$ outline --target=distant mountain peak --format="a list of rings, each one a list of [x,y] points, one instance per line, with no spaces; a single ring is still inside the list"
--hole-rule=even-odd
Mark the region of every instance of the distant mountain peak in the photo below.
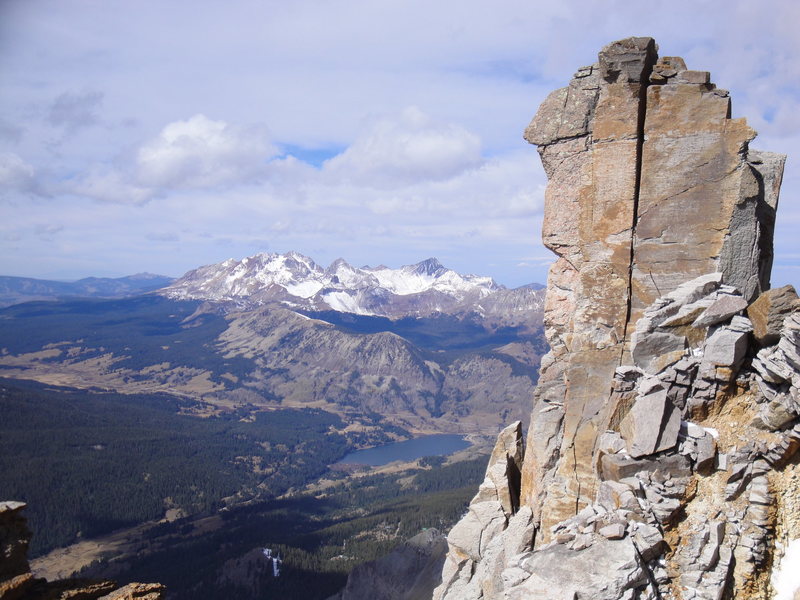
[[[432,257],[413,265],[413,272],[420,274],[434,276],[440,275],[447,270],[435,257]]]

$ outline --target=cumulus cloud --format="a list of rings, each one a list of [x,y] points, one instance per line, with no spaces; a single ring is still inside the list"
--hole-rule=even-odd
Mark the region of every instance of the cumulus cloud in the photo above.
[[[372,179],[365,182],[345,179],[333,184],[323,176],[321,183],[308,189],[306,194],[315,202],[331,202],[337,199],[346,199],[378,216],[429,219],[458,223],[473,217],[480,219],[495,218],[524,218],[540,213],[543,206],[543,185],[532,172],[534,157],[530,152],[522,151],[483,159],[476,165],[469,163],[461,170],[445,177],[434,179],[414,178],[401,184],[395,180],[394,186],[377,189],[371,185]]]
[[[265,128],[261,125],[247,128],[234,126],[222,121],[212,120],[201,113],[188,119],[173,122],[164,127],[158,136],[140,148],[137,155],[136,176],[138,183],[155,188],[206,188],[247,181],[258,177],[263,171],[266,161],[277,154],[277,149],[269,142]]]
[[[140,145],[133,153],[133,157],[121,156],[111,163],[94,165],[83,173],[53,184],[62,192],[107,203],[137,205],[143,205],[156,198],[187,191],[212,190],[219,191],[260,182],[271,173],[280,178],[302,170],[291,157],[271,161],[279,151],[269,140],[265,126],[242,127],[198,114],[188,119],[175,121],[163,127],[157,136]]]
[[[455,124],[438,122],[416,107],[408,107],[398,114],[377,119],[341,154],[324,163],[324,172],[357,183],[379,187],[399,186],[422,180],[443,180],[481,164],[481,146],[479,137]]]
[[[103,93],[95,91],[85,91],[80,93],[68,92],[60,94],[50,105],[47,120],[51,125],[64,128],[72,131],[93,125],[98,121],[97,112],[103,100]]]

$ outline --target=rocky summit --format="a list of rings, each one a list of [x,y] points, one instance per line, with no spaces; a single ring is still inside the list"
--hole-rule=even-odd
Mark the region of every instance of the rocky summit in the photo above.
[[[773,231],[785,156],[749,148],[756,134],[743,118],[731,119],[731,97],[712,83],[708,72],[688,69],[682,57],[659,56],[654,39],[641,37],[617,41],[601,49],[596,64],[580,68],[567,86],[549,94],[524,134],[537,147],[549,181],[545,195],[544,244],[558,256],[549,273],[545,309],[545,328],[551,351],[544,357],[524,452],[521,428],[515,423],[501,433],[484,482],[462,520],[452,529],[437,600],[505,599],[696,599],[797,597],[784,575],[792,567],[781,560],[800,540],[800,375],[800,302],[791,286],[770,290]]]

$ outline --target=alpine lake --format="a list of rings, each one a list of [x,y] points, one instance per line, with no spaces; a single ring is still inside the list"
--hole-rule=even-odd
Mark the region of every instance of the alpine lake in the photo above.
[[[470,442],[466,441],[462,435],[454,434],[433,434],[419,437],[404,441],[392,443],[372,448],[352,452],[343,457],[337,464],[356,464],[372,466],[382,466],[395,461],[412,461],[427,456],[445,456],[466,448],[470,446]]]

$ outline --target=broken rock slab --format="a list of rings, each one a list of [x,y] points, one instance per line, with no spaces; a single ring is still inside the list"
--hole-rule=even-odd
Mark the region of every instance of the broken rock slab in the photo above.
[[[750,331],[753,329],[747,318],[738,316],[733,318],[729,326],[718,326],[708,337],[703,347],[703,363],[710,365],[737,368],[747,352]]]
[[[617,540],[598,538],[591,545],[581,550],[574,550],[565,545],[556,544],[532,553],[520,555],[513,560],[513,566],[502,573],[505,590],[504,598],[511,600],[543,600],[585,598],[596,600],[617,600],[631,596],[632,591],[644,589],[648,583],[647,572],[633,543],[629,538]]]
[[[683,357],[687,346],[686,337],[669,332],[661,331],[635,331],[632,337],[632,355],[634,364],[645,372],[651,374],[655,374],[678,361]]]
[[[753,334],[758,343],[765,347],[778,342],[785,317],[798,306],[798,296],[793,286],[787,285],[782,287],[771,289],[761,294],[747,309],[747,314],[753,325]]]
[[[734,316],[739,314],[747,307],[747,303],[741,296],[735,295],[722,295],[709,306],[693,323],[693,327],[707,327],[730,320]]]
[[[674,454],[652,458],[634,459],[624,454],[606,454],[601,459],[601,475],[604,480],[620,481],[633,476],[643,471],[654,472],[658,470],[669,473],[676,477],[690,476],[692,472],[690,460],[685,456]]]
[[[668,398],[666,389],[660,387],[642,396],[637,397],[632,407],[621,423],[620,432],[627,445],[627,452],[634,458],[638,458],[674,448],[677,443],[681,420],[681,412]]]

